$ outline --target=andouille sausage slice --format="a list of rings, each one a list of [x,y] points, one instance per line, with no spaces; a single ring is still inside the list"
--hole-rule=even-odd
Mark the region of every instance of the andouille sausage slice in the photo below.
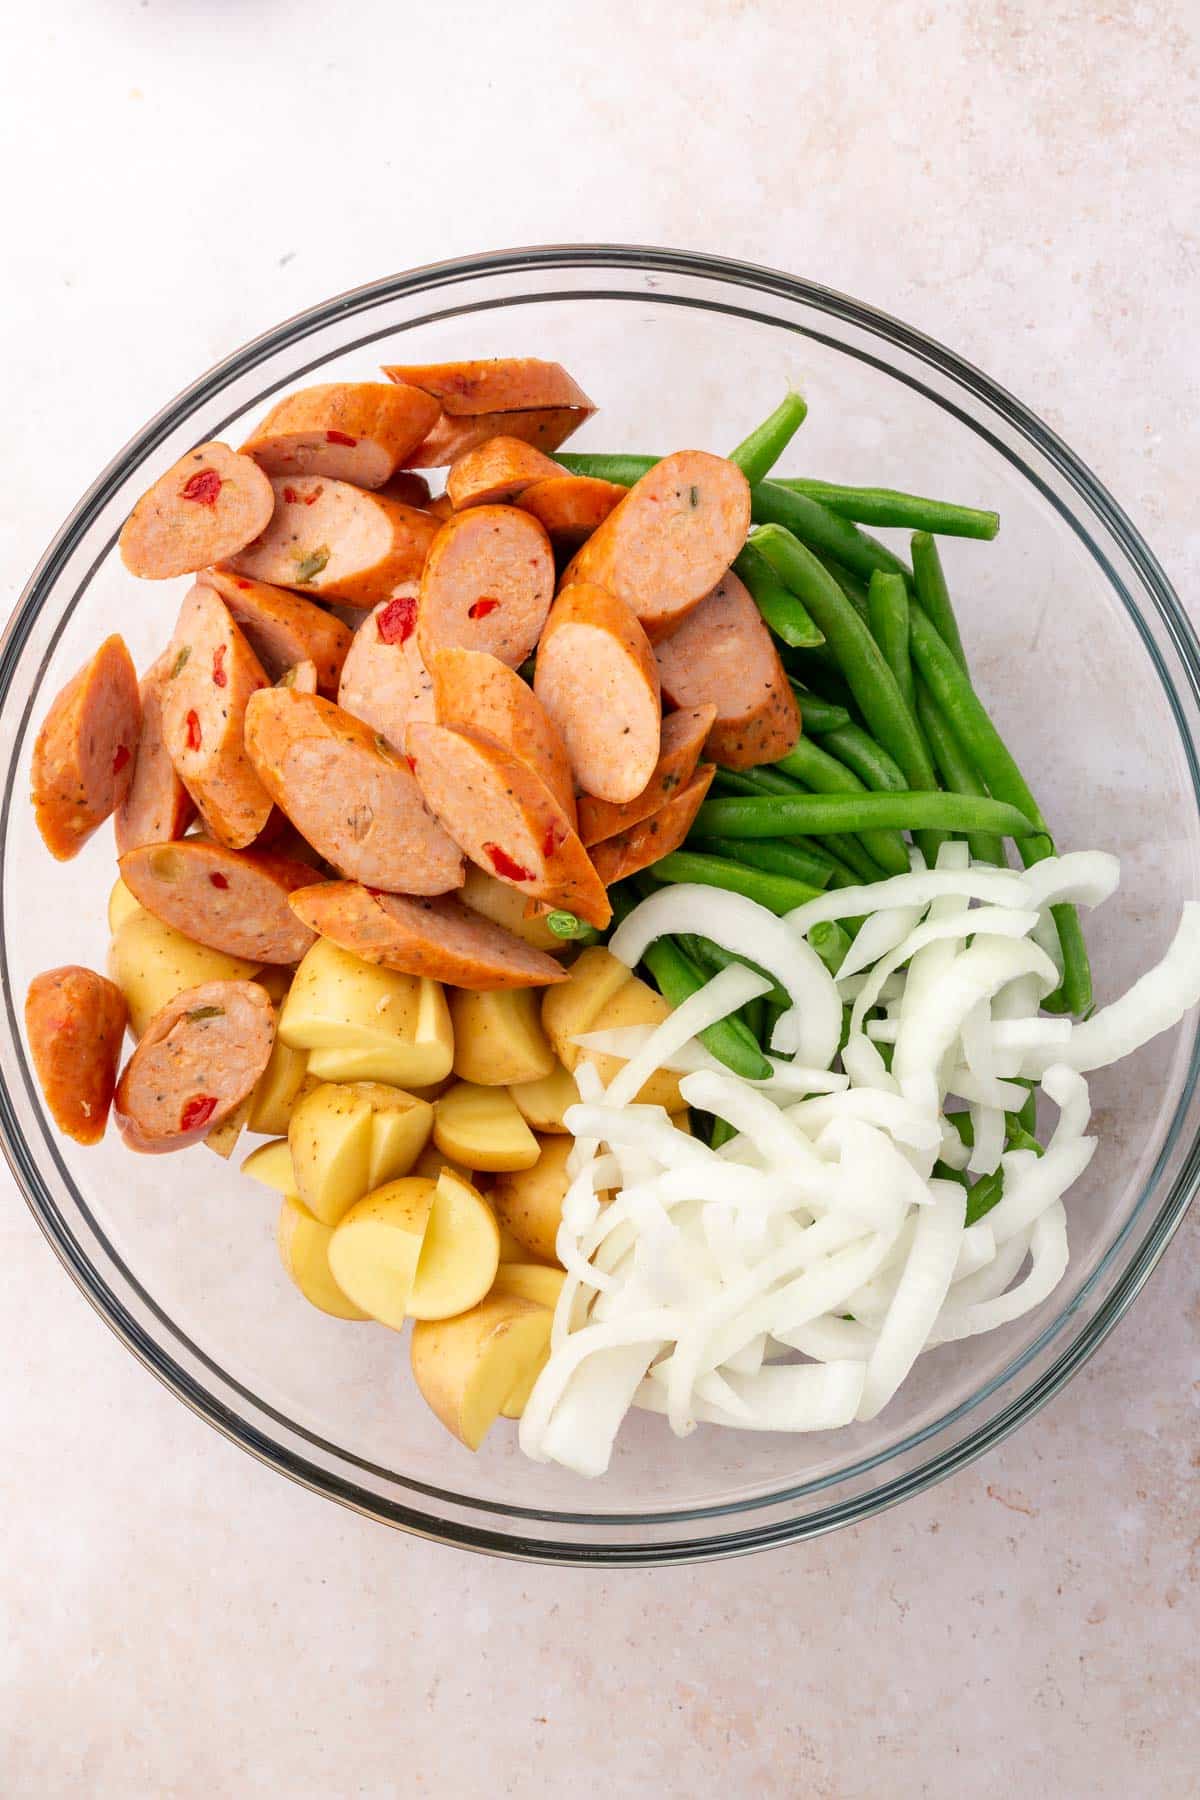
[[[212,836],[232,849],[251,844],[267,823],[272,799],[260,783],[244,747],[244,723],[247,705],[253,694],[267,686],[267,675],[214,588],[197,581],[185,597],[171,645],[172,660],[162,689],[162,724],[164,740],[174,766],[197,805]]]
[[[775,762],[794,747],[801,731],[798,708],[777,651],[762,617],[741,580],[730,570],[671,636],[656,647],[664,698],[680,708],[712,702],[718,710],[704,747],[708,757],[735,770]]]
[[[142,844],[158,843],[182,836],[195,814],[195,804],[173,766],[163,735],[162,712],[163,687],[175,661],[175,652],[169,649],[153,663],[139,683],[141,725],[129,788],[114,814],[114,830],[118,856]]]
[[[39,974],[30,985],[25,1004],[26,1029],[37,1077],[49,1110],[60,1130],[80,1144],[91,1145],[103,1138],[115,1086],[127,1014],[125,997],[113,983],[86,967],[66,966]]]
[[[555,474],[524,489],[517,500],[519,506],[540,520],[556,550],[573,552],[583,544],[626,496],[628,490],[613,483],[594,477],[566,474],[558,470]]]
[[[501,743],[538,776],[548,788],[573,827],[577,822],[574,783],[566,746],[536,695],[524,680],[499,659],[479,651],[454,649],[438,651],[430,663],[434,714],[439,724],[471,730]]]
[[[406,468],[396,470],[386,483],[377,490],[383,497],[396,500],[415,508],[428,510],[431,504],[431,492],[428,481],[418,472]]]
[[[518,438],[503,435],[492,438],[461,456],[449,470],[446,490],[455,509],[459,510],[478,505],[515,502],[525,489],[535,483],[561,474],[560,466],[533,446]]]
[[[263,986],[248,980],[216,980],[185,990],[153,1016],[118,1080],[114,1105],[121,1134],[128,1146],[143,1153],[181,1149],[205,1136],[247,1097],[267,1066],[275,1036],[275,1012]]]
[[[686,837],[715,774],[715,764],[701,764],[688,782],[653,813],[628,829],[592,846],[590,853],[598,875],[609,886],[649,866],[679,847]]]
[[[217,592],[246,638],[270,680],[277,680],[290,668],[305,660],[315,663],[319,691],[334,697],[352,635],[350,629],[320,606],[291,591],[224,568],[211,568],[203,572],[203,580]]]
[[[547,453],[559,447],[595,410],[593,403],[560,365],[531,358],[501,358],[430,365],[387,366],[383,372],[392,380],[421,388],[439,402],[443,415],[408,461],[414,467],[446,465],[498,434],[518,438]]]
[[[432,429],[441,413],[438,401],[418,388],[386,382],[320,384],[293,392],[274,406],[242,447],[270,476],[314,475],[350,482],[367,489],[380,489]]]
[[[408,764],[381,736],[341,708],[321,698],[274,687],[255,696],[246,714],[246,748],[265,787],[302,836],[342,875],[373,887],[416,894],[438,894],[462,885],[463,859],[459,847],[430,813]]]
[[[162,579],[194,572],[232,556],[260,535],[270,520],[276,504],[269,480],[256,462],[219,442],[208,442],[187,453],[140,498],[122,530],[118,544],[124,564],[136,575],[152,579]]]
[[[419,576],[438,526],[427,512],[345,482],[314,476],[272,477],[275,505],[272,518],[254,542],[227,560],[234,572],[276,585],[366,609],[389,597],[399,583]]]
[[[433,518],[441,524],[452,516],[454,511],[453,504],[448,494],[443,493],[429,500],[426,509]]]
[[[750,488],[742,471],[726,459],[700,451],[681,451],[663,458],[642,477],[576,554],[563,581],[590,580],[607,588],[632,607],[653,642],[668,634],[713,588],[743,546],[750,519]]]
[[[426,665],[438,650],[460,647],[488,652],[515,670],[538,643],[554,594],[555,570],[550,542],[538,521],[518,509],[505,506],[478,506],[452,516],[436,534],[422,574],[417,627],[418,643]]]
[[[407,585],[389,600],[379,604],[355,632],[342,672],[337,703],[385,739],[403,755],[408,724],[413,719],[434,717],[432,682],[421,657],[416,638],[417,592],[415,583]]]
[[[313,883],[312,865],[263,851],[234,851],[196,836],[169,843],[149,845],[130,851],[119,860],[122,878],[141,906],[194,941],[252,962],[291,964],[298,962],[314,940],[287,904],[290,893]]]
[[[450,896],[422,899],[376,892],[353,882],[330,882],[302,889],[292,895],[289,903],[305,925],[360,958],[408,974],[428,977],[462,988],[481,990],[542,986],[567,980],[566,971],[552,958]]]
[[[122,637],[113,634],[55,697],[38,734],[32,755],[31,790],[38,828],[48,849],[57,860],[72,859],[101,824],[123,803],[131,782],[141,722],[141,705],[136,672]]]
[[[661,712],[658,672],[650,642],[630,608],[613,594],[589,581],[563,587],[551,610],[539,642],[533,689],[562,736],[578,786],[592,796],[620,804],[641,795],[652,776],[660,754]]]
[[[303,694],[316,694],[319,690],[319,685],[316,664],[308,658],[294,664],[280,675],[275,685]]]
[[[670,713],[662,721],[660,755],[652,776],[640,795],[625,804],[614,804],[583,793],[578,800],[579,831],[584,846],[590,846],[629,829],[648,817],[688,783],[694,772],[706,738],[716,717],[716,706],[707,704]]]
[[[510,751],[478,733],[421,722],[409,725],[408,750],[422,794],[453,839],[480,868],[531,898],[571,911],[602,929],[611,917],[611,906],[577,834],[542,780]]]

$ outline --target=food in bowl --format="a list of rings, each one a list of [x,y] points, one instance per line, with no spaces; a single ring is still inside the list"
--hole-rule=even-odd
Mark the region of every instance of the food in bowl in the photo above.
[[[993,537],[996,515],[896,492],[771,477],[806,408],[794,393],[733,452],[574,456],[559,447],[595,409],[566,371],[532,358],[388,369],[389,383],[334,383],[281,401],[242,449],[201,444],[155,484],[121,534],[126,565],[150,580],[194,575],[169,644],[139,681],[120,638],[110,638],[53,703],[34,752],[34,800],[46,847],[66,860],[112,815],[120,854],[110,971],[50,970],[29,990],[27,1034],[53,1117],[78,1142],[96,1142],[109,1112],[139,1152],[204,1144],[229,1158],[243,1130],[268,1136],[242,1166],[281,1197],[279,1256],[300,1292],[331,1318],[412,1328],[412,1371],[435,1414],[471,1450],[505,1416],[529,1455],[600,1475],[630,1406],[663,1412],[680,1435],[700,1421],[749,1430],[826,1430],[878,1415],[926,1349],[1009,1322],[1045,1299],[1067,1266],[1066,1192],[1092,1156],[1085,1075],[1176,1023],[1200,996],[1200,910],[1189,905],[1168,956],[1120,1000],[1096,1013],[1078,910],[1112,894],[1119,870],[1102,851],[1058,854],[1032,792],[974,688],[935,545],[938,534]],[[911,570],[860,526],[913,526]],[[1054,1130],[1040,1142],[1039,1093],[1059,1108]],[[450,465],[443,496],[414,471]],[[119,1069],[126,1018],[137,1046]]]

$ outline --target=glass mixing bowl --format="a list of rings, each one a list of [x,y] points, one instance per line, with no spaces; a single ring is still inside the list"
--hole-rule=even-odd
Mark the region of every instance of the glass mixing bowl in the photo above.
[[[832,1434],[788,1438],[702,1428],[678,1442],[658,1417],[631,1417],[606,1478],[594,1484],[521,1458],[512,1426],[499,1425],[476,1457],[445,1433],[412,1386],[405,1341],[385,1329],[343,1325],[308,1308],[277,1266],[272,1197],[201,1148],[167,1159],[131,1156],[112,1131],[101,1148],[83,1151],[57,1136],[42,1105],[19,1024],[25,986],[37,970],[69,960],[105,966],[105,900],[115,872],[111,836],[102,830],[73,864],[53,865],[38,840],[27,796],[32,738],[53,694],[110,630],[122,630],[140,666],[165,642],[185,583],[140,584],[124,573],[113,544],[139,493],[185,449],[206,438],[238,440],[276,394],[307,381],[373,376],[377,363],[532,353],[563,362],[601,406],[571,449],[727,448],[772,407],[789,379],[803,384],[812,410],[785,466],[835,479],[880,482],[1000,509],[1004,529],[992,545],[947,541],[945,556],[978,683],[1028,771],[1063,847],[1107,847],[1123,857],[1122,889],[1088,924],[1101,1000],[1118,992],[1167,945],[1183,899],[1200,892],[1196,741],[1198,642],[1155,558],[1095,477],[1036,417],[980,373],[909,327],[816,285],[763,269],[690,254],[601,245],[503,253],[416,270],[339,297],[277,327],[205,375],[147,425],[82,497],[39,566],[9,623],[0,654],[4,771],[2,858],[4,1016],[0,1121],[7,1157],[44,1233],[82,1291],[143,1363],[214,1426],[279,1472],[377,1519],[446,1542],[528,1559],[613,1565],[685,1561],[790,1542],[866,1517],[961,1467],[1027,1419],[1085,1362],[1138,1293],[1193,1197],[1199,1164],[1196,1032],[1190,1023],[1092,1082],[1101,1149],[1068,1203],[1072,1257],[1066,1280],[1043,1308],[1004,1331],[930,1352],[880,1420]]]

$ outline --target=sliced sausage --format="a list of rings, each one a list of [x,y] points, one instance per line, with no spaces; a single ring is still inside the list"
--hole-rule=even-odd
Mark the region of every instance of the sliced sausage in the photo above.
[[[335,697],[352,634],[349,628],[318,605],[286,589],[220,567],[204,570],[203,580],[218,593],[250,645],[269,678],[274,681],[299,662],[310,661],[316,665],[318,690]]]
[[[741,470],[728,460],[702,451],[682,451],[664,458],[647,471],[576,554],[563,581],[590,580],[609,589],[633,609],[653,642],[668,634],[717,583],[744,544],[750,518],[750,488]]]
[[[563,587],[552,608],[540,639],[534,678],[534,692],[561,733],[578,786],[595,797],[621,804],[641,794],[651,779],[660,754],[661,714],[658,670],[648,638],[628,605],[589,581]]]
[[[406,762],[378,734],[339,707],[321,698],[274,688],[256,694],[246,713],[246,745],[253,764],[272,797],[306,840],[342,875],[374,887],[418,894],[439,894],[461,885],[464,867],[460,850],[425,807],[422,794]]]
[[[409,725],[408,750],[425,799],[452,837],[480,868],[530,897],[573,912],[600,928],[608,923],[612,908],[578,837],[545,784],[510,751],[477,733],[422,722]]]
[[[715,774],[715,764],[701,764],[687,783],[653,813],[628,829],[594,845],[590,853],[600,879],[609,886],[649,866],[679,847],[686,837]]]
[[[320,384],[291,393],[273,407],[241,449],[271,476],[313,475],[352,483],[366,489],[380,489],[423,440],[441,415],[439,403],[419,388],[385,382]]]
[[[503,435],[492,438],[460,457],[449,470],[446,490],[455,509],[460,510],[477,505],[514,502],[533,483],[561,474],[560,466],[533,446],[518,438]]]
[[[716,716],[716,707],[710,704],[673,712],[662,720],[660,755],[652,776],[639,796],[619,806],[585,794],[580,796],[578,806],[580,836],[586,847],[628,830],[652,814],[688,782],[694,772],[706,738]]]
[[[142,844],[158,843],[182,836],[195,814],[195,804],[173,766],[163,735],[162,702],[164,685],[175,660],[175,652],[169,649],[152,665],[140,682],[141,722],[131,782],[113,817],[118,856]]]
[[[288,906],[288,896],[296,889],[312,885],[312,865],[262,851],[235,851],[195,836],[175,842],[142,846],[120,858],[121,878],[143,907],[193,941],[250,961],[284,964],[297,963],[314,941]]]
[[[584,543],[626,496],[627,489],[599,478],[566,474],[557,469],[555,474],[524,489],[516,504],[540,520],[556,550],[574,551]]]
[[[419,576],[438,526],[427,512],[347,483],[317,476],[272,477],[275,505],[274,514],[255,542],[228,560],[233,571],[272,584],[367,609],[390,596],[399,583]]]
[[[268,479],[256,462],[219,442],[210,442],[187,453],[140,498],[120,534],[119,547],[124,564],[136,575],[158,580],[192,572],[231,557],[260,535],[270,521],[276,503]]]
[[[39,974],[30,985],[25,1004],[26,1029],[37,1077],[50,1112],[59,1129],[80,1144],[92,1145],[103,1137],[112,1100],[127,1017],[127,1005],[119,987],[87,968],[69,965]]]
[[[72,859],[106,818],[124,801],[131,782],[141,722],[141,707],[136,672],[122,637],[113,634],[56,696],[38,734],[32,756],[31,790],[37,825],[47,847],[57,860]]]
[[[305,925],[362,959],[403,973],[429,977],[458,987],[479,990],[541,986],[566,980],[566,971],[552,958],[450,896],[420,899],[376,892],[353,882],[331,882],[302,889],[291,896],[290,905]]]
[[[421,388],[438,400],[443,415],[408,461],[419,468],[446,465],[498,434],[518,438],[547,453],[559,447],[595,410],[592,402],[560,365],[531,358],[501,358],[430,365],[387,366],[383,372],[392,380]]]
[[[304,659],[284,671],[274,685],[303,694],[316,694],[319,690],[319,685],[316,664],[310,660]]]
[[[801,731],[798,707],[773,641],[752,598],[738,577],[730,570],[705,599],[656,650],[664,698],[680,708],[712,702],[718,711],[705,745],[706,754],[724,766],[737,769],[775,762],[794,747]]]
[[[479,651],[453,649],[436,652],[431,664],[434,714],[439,724],[472,730],[505,746],[544,782],[573,826],[577,823],[574,784],[565,743],[526,681],[498,659]]]
[[[171,646],[172,659],[162,691],[162,733],[173,764],[215,838],[232,849],[250,844],[267,825],[272,799],[260,783],[244,747],[244,723],[247,704],[254,693],[267,686],[267,677],[245,638],[213,588],[198,581],[185,598]]]
[[[217,1126],[247,1097],[267,1066],[275,1036],[275,1012],[263,986],[248,980],[215,980],[184,991],[154,1015],[116,1084],[115,1111],[122,1136],[129,1147],[144,1153],[183,1149]]]
[[[415,718],[434,719],[432,683],[417,646],[416,623],[418,602],[416,584],[406,584],[395,596],[377,606],[355,633],[344,666],[337,699],[342,708],[372,728],[403,755],[408,723]]]
[[[436,534],[422,575],[417,630],[419,648],[427,665],[437,650],[459,647],[487,652],[513,668],[519,667],[538,642],[553,598],[555,571],[550,543],[541,525],[528,514],[507,506],[480,506],[452,516]]]
[[[539,407],[525,410],[456,416],[444,413],[420,447],[409,458],[410,465],[420,468],[450,466],[465,454],[498,435],[520,438],[548,455],[559,448],[590,416],[590,409],[571,407]]]
[[[429,501],[426,509],[439,523],[443,523],[454,514],[453,504],[448,494],[444,493],[433,498]]]
[[[428,510],[431,504],[431,492],[428,481],[418,472],[407,469],[397,469],[381,489],[376,490],[386,498],[393,499],[415,508]]]

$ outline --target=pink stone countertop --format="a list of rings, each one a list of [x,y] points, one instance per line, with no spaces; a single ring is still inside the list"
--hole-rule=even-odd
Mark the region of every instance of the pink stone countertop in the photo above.
[[[68,506],[118,445],[193,374],[281,316],[390,269],[493,245],[590,239],[688,245],[789,268],[874,302],[933,333],[1031,402],[1097,470],[1144,529],[1186,598],[1198,575],[1197,8],[1166,0],[1084,7],[1048,0],[856,0],[815,10],[772,0],[713,0],[637,13],[601,0],[402,9],[381,0],[255,0],[216,13],[201,0],[117,0],[86,8],[52,0],[9,25],[0,122],[10,152],[0,302],[10,328],[0,568],[8,604]],[[904,1508],[808,1547],[699,1569],[603,1576],[487,1561],[390,1534],[292,1487],[228,1445],[150,1380],[94,1317],[59,1270],[6,1177],[0,1180],[0,1497],[0,1792],[9,1800],[539,1796],[784,1797],[1191,1796],[1198,1794],[1200,1219],[1189,1221],[1131,1316],[1063,1395],[998,1451]]]

